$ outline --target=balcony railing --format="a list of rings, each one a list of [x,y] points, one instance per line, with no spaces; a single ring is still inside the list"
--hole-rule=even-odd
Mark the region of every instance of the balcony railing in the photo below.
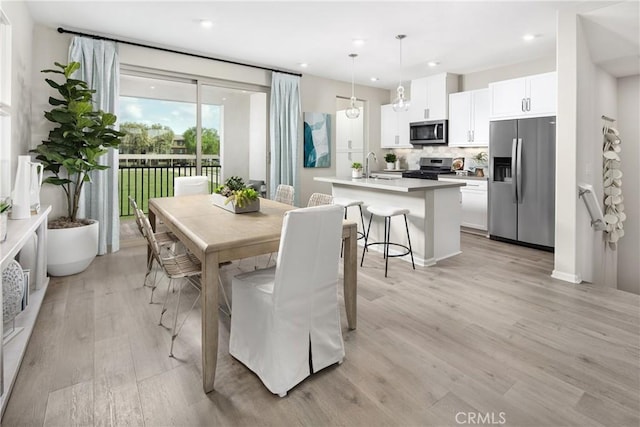
[[[133,196],[140,207],[148,214],[148,198],[173,196],[173,187],[174,177],[198,175],[196,165],[181,165],[177,164],[171,165],[152,165],[128,166],[121,164],[119,168],[119,204],[120,216],[129,216],[134,214],[129,204],[128,197]],[[219,185],[220,177],[220,165],[203,165],[201,174],[209,177],[209,189],[211,193]]]

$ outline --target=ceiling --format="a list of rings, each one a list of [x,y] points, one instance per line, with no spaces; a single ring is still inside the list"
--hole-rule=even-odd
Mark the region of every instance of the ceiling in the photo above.
[[[518,1],[476,1],[402,2],[380,1],[357,2],[263,1],[254,2],[232,1],[223,2],[155,1],[28,1],[34,21],[52,27],[59,27],[149,44],[279,69],[311,74],[337,80],[350,81],[352,70],[351,53],[357,53],[354,70],[356,82],[364,85],[392,89],[400,79],[407,80],[445,71],[463,74],[555,55],[556,10],[580,5],[583,9],[592,10],[620,2]],[[403,43],[403,68],[400,67],[400,47],[396,34],[407,34]],[[199,22],[204,19],[213,21],[211,28],[203,28]],[[536,35],[534,40],[525,43],[522,38],[525,33]],[[364,45],[354,46],[353,39],[364,39]],[[428,61],[440,62],[436,67],[428,67]],[[308,63],[308,68],[300,68],[300,63]],[[377,77],[379,81],[371,82],[370,77]]]

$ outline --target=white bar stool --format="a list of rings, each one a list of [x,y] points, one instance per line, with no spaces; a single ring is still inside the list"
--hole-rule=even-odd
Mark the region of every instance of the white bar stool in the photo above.
[[[362,228],[362,232],[358,231],[358,240],[365,238],[365,232],[364,217],[362,209],[364,202],[360,200],[357,200],[345,198],[333,197],[333,204],[341,206],[344,208],[344,219],[347,219],[347,210],[349,207],[358,206],[360,212]]]
[[[369,226],[365,235],[365,242],[361,262],[361,268],[363,264],[365,253],[368,247],[374,245],[384,245],[383,254],[385,261],[385,277],[387,277],[388,265],[388,261],[390,257],[398,257],[410,254],[413,268],[415,271],[415,266],[410,239],[406,214],[410,213],[408,209],[390,206],[370,206],[366,209],[370,214]],[[404,216],[405,227],[407,234],[408,246],[403,245],[398,243],[390,242],[390,235],[391,217],[400,215]],[[369,243],[368,239],[372,221],[374,215],[384,217],[384,240],[380,242],[375,242]],[[391,245],[403,248],[407,251],[401,254],[389,255],[389,248]]]

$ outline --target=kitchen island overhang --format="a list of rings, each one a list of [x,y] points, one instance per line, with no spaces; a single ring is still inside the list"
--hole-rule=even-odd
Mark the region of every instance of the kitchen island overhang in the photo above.
[[[416,265],[431,266],[443,259],[460,254],[460,226],[461,218],[460,189],[465,183],[405,178],[390,179],[372,178],[355,179],[346,177],[315,177],[315,181],[331,183],[332,187],[332,195],[336,197],[362,200],[365,208],[372,205],[395,206],[409,209],[408,219],[410,236]],[[384,227],[383,218],[374,217],[368,241],[381,241]],[[403,224],[392,222],[391,241],[407,245],[406,233]],[[370,216],[365,210],[365,226],[368,226]],[[352,220],[358,219],[355,211],[348,213]],[[401,257],[404,261],[411,262],[410,257]],[[369,248],[380,251],[382,246]],[[359,243],[364,244],[362,239]]]

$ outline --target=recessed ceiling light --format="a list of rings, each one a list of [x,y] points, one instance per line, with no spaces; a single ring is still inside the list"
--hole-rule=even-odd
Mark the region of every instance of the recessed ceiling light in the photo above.
[[[298,65],[303,68],[307,68],[308,66],[308,64],[306,63],[299,63]]]
[[[534,40],[537,36],[533,34],[526,34],[522,37],[524,41],[530,41]]]
[[[373,82],[375,82],[379,80],[380,79],[376,77],[372,77],[369,79]]]
[[[441,63],[437,61],[429,61],[428,64],[429,67],[435,67]]]
[[[150,86],[150,89],[153,89],[151,90],[155,89],[155,86]]]
[[[210,28],[213,26],[213,22],[210,20],[205,19],[201,19],[199,22],[201,26],[201,27],[206,28]]]
[[[365,40],[363,39],[353,39],[352,42],[354,46],[361,46],[365,44]]]
[[[226,101],[227,99],[228,98],[224,97],[223,96],[222,101]]]

